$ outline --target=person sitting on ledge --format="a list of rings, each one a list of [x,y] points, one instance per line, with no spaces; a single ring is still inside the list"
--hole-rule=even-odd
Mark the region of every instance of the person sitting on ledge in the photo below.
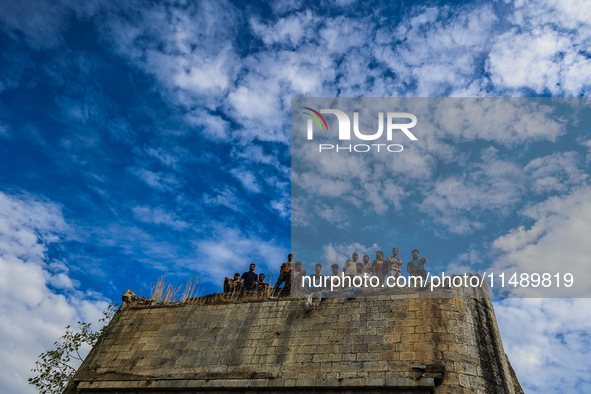
[[[254,285],[257,280],[258,276],[254,271],[256,266],[254,263],[251,263],[249,267],[249,271],[244,273],[241,278],[242,279],[244,284],[243,289],[247,291],[252,290]]]
[[[365,273],[371,276],[373,269],[373,265],[370,261],[370,259],[369,255],[364,255],[363,258],[363,273]]]
[[[262,291],[269,288],[270,287],[270,283],[264,281],[265,279],[265,275],[262,273],[260,273],[258,279],[254,285],[257,291]]]
[[[387,263],[384,259],[384,253],[381,251],[377,251],[376,254],[376,260],[374,260],[373,265],[373,274],[379,278],[381,283],[382,282],[383,282],[386,272],[386,267]]]
[[[356,265],[356,275],[359,276],[363,276],[363,263],[358,262]]]
[[[224,292],[229,292],[237,290],[242,288],[243,284],[239,273],[235,273],[233,279],[226,277],[224,281]]]

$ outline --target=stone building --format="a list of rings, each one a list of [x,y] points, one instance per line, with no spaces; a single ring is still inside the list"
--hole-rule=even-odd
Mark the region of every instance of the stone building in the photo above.
[[[471,294],[449,289],[441,289],[426,296],[419,291],[360,298],[329,298],[320,303],[314,311],[307,311],[302,299],[281,299],[250,301],[224,301],[222,297],[205,299],[196,304],[144,306],[128,306],[121,309],[75,376],[70,392],[89,393],[116,392],[179,393],[220,391],[336,393],[341,392],[448,393],[523,393],[519,383],[504,352],[488,290],[480,289]]]

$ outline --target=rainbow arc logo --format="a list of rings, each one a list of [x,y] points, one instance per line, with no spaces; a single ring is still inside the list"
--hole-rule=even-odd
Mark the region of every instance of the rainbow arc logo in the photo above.
[[[308,112],[302,112],[305,114],[311,117],[317,122],[321,129],[322,131],[323,127],[318,118],[319,117],[321,119],[325,126],[327,131],[328,131],[328,128],[327,123],[322,115],[317,111],[311,108],[307,107],[302,107],[304,108],[310,111],[311,111],[318,116],[318,117],[317,117],[312,114]]]

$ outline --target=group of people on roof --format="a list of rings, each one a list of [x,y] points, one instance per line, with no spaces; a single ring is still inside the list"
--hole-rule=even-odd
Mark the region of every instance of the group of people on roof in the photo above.
[[[388,275],[397,279],[402,273],[402,268],[404,264],[399,257],[399,248],[393,247],[391,256],[385,259],[383,251],[377,251],[375,260],[370,262],[369,255],[364,255],[362,261],[358,261],[359,253],[353,253],[351,259],[346,260],[342,271],[345,276],[377,276],[382,283]],[[253,262],[249,267],[249,271],[242,274],[235,273],[233,278],[226,277],[224,283],[224,292],[243,291],[257,291],[261,292],[270,289],[270,283],[265,281],[266,276],[262,273],[256,275],[255,270],[256,266]],[[308,274],[301,262],[293,262],[294,255],[290,253],[286,261],[281,265],[278,279],[273,289],[273,294],[281,293],[281,287],[283,284],[283,290],[289,290],[292,284],[300,284],[302,278]],[[425,265],[427,257],[419,258],[419,251],[415,249],[411,252],[412,260],[407,263],[407,272],[412,276],[420,276],[425,280],[427,276]],[[315,267],[315,273],[309,277],[313,278],[325,277],[322,273],[322,264],[318,263]],[[331,273],[327,276],[342,275],[339,271],[339,264],[331,264]]]

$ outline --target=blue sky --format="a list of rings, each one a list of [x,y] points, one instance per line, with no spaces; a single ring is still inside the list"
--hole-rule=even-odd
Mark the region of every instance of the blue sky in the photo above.
[[[186,281],[199,271],[205,292],[219,291],[223,275],[244,271],[252,260],[263,273],[276,272],[290,249],[291,177],[290,113],[291,97],[522,97],[533,96],[586,97],[591,90],[591,12],[583,1],[483,2],[415,2],[411,3],[323,1],[313,5],[297,0],[247,4],[217,1],[167,3],[44,1],[0,1],[0,312],[3,318],[0,324],[0,391],[32,392],[25,382],[34,361],[63,331],[63,327],[79,319],[96,321],[109,301],[117,301],[127,288],[148,296],[150,285],[166,272],[170,281]],[[537,127],[519,136],[502,131],[424,138],[434,144],[456,143],[454,155],[434,155],[415,164],[422,188],[410,197],[405,186],[390,184],[387,200],[367,196],[367,202],[381,212],[409,207],[424,219],[433,240],[423,247],[435,263],[442,245],[446,246],[438,266],[460,271],[481,265],[532,270],[531,264],[578,264],[586,281],[591,217],[589,174],[591,139],[583,118],[576,126]],[[530,392],[591,392],[589,367],[591,306],[587,299],[509,299],[496,301],[496,311],[506,350],[524,388]],[[351,245],[333,244],[325,257],[338,259]]]

